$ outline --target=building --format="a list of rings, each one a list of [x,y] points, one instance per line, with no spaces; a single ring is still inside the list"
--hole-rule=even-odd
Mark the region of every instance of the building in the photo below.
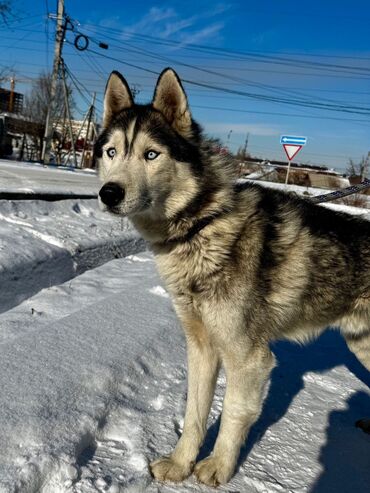
[[[18,114],[5,112],[0,113],[0,157],[4,157],[13,159],[28,160],[32,161],[40,159],[39,158],[38,146],[36,144],[35,139],[42,139],[44,131],[44,125],[30,121]]]
[[[23,98],[24,98],[23,94],[18,93],[13,90],[8,90],[0,87],[0,112],[7,112],[17,114],[21,114],[23,109]]]

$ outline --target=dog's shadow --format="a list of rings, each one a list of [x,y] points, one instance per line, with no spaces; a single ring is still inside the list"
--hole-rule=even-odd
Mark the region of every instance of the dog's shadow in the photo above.
[[[328,330],[310,344],[303,346],[285,341],[276,343],[271,347],[276,357],[277,364],[272,373],[269,391],[264,403],[261,416],[252,428],[246,442],[241,450],[238,465],[242,464],[254,446],[264,435],[267,430],[284,416],[296,395],[304,388],[303,376],[308,372],[320,372],[345,364],[354,375],[370,387],[370,374],[349,350],[344,340],[337,330]],[[198,457],[198,461],[209,455],[213,448],[219,428],[220,422],[220,417],[209,429],[203,446]],[[352,413],[354,431],[356,419],[367,417]],[[361,409],[367,408],[367,414],[370,414],[369,404],[370,398],[366,395],[368,404]]]

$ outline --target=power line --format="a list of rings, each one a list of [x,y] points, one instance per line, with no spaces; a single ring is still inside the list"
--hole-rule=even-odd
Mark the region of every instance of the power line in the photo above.
[[[213,75],[237,82],[264,90],[271,91],[279,94],[283,93],[285,95],[290,92],[296,96],[304,98],[306,100],[310,101],[313,97],[301,93],[293,89],[289,89],[278,87],[272,85],[253,82],[239,77],[231,76],[228,74],[218,72],[191,64],[182,62],[165,56],[156,54],[152,51],[137,48],[131,44],[126,42],[121,42],[123,45],[128,46],[136,53],[153,58],[165,61],[167,63],[179,65],[194,69],[204,73]],[[340,102],[326,98],[319,98],[323,101],[340,104]],[[127,48],[118,47],[119,50],[123,51],[127,51]],[[109,39],[116,39],[109,36],[106,37]],[[348,103],[346,103],[347,107]]]
[[[310,115],[304,114],[298,114],[275,112],[246,110],[231,108],[220,107],[203,105],[194,105],[193,103],[192,108],[195,108],[211,110],[232,112],[257,114],[266,115],[274,115],[276,116],[304,118],[312,119],[331,120],[345,122],[363,123],[370,126],[370,121],[365,120],[361,119],[353,119],[351,118],[345,119],[337,117],[321,116]]]
[[[217,86],[184,78],[182,78],[182,81],[195,86],[202,87],[221,92],[225,92],[231,94],[235,94],[262,101],[282,103],[295,106],[307,107],[317,109],[326,109],[324,110],[343,112],[353,114],[370,115],[370,108],[364,108],[352,106],[337,105],[324,103],[307,102],[302,100],[295,100],[283,98],[279,98],[233,89],[226,88],[221,86]],[[157,72],[147,68],[139,66],[140,65],[130,63],[108,55],[100,53],[94,50],[87,49],[89,52],[107,59],[113,60],[120,63],[145,72],[157,75]]]
[[[33,18],[39,17],[43,17],[44,14],[42,13],[40,14],[28,15],[24,17],[16,18],[12,21],[15,22],[22,22],[23,20],[27,20],[27,21]],[[9,29],[13,29],[11,28],[13,27],[5,22],[0,23],[0,28],[4,26]],[[26,24],[24,27],[34,24],[33,22],[29,24]]]
[[[249,67],[245,69],[251,72],[256,72],[274,74],[294,75],[298,75],[302,77],[322,77],[322,75],[318,73],[311,73],[286,71],[272,70],[266,70],[258,68]],[[370,77],[368,77],[364,74],[360,74],[356,76],[344,75],[348,73],[346,71],[345,74],[340,76],[340,78],[345,79],[362,80],[366,81],[370,80]],[[10,48],[14,49],[23,50],[23,48],[16,47],[9,45],[2,45],[2,48]],[[325,74],[325,77],[334,78],[338,81],[338,75],[328,73],[330,74]],[[34,49],[27,47],[27,51],[34,51],[36,52],[41,50]],[[32,43],[42,43],[41,41],[37,40],[32,40]],[[244,67],[238,67],[238,70],[244,70]],[[154,63],[156,62],[150,61],[145,62],[148,63]],[[79,54],[73,53],[72,56],[76,56]],[[215,68],[222,69],[222,67],[213,67]],[[4,38],[9,40],[13,38],[11,38]],[[225,67],[226,70],[230,67]]]
[[[292,60],[288,58],[276,55],[273,56],[258,52],[233,50],[205,45],[190,43],[183,44],[183,42],[170,39],[169,38],[165,39],[147,35],[127,32],[125,33],[116,29],[110,28],[109,29],[95,24],[87,23],[86,26],[92,26],[96,29],[103,31],[116,32],[120,34],[124,34],[129,38],[135,38],[144,40],[173,46],[216,54],[221,53],[234,57],[236,56],[249,59],[253,58],[265,64],[266,62],[291,65],[308,66],[313,68],[316,67],[320,69],[330,70],[339,69],[346,71],[351,71],[356,70],[362,72],[370,72],[370,67],[363,67],[350,65],[332,64],[314,61],[300,60]]]

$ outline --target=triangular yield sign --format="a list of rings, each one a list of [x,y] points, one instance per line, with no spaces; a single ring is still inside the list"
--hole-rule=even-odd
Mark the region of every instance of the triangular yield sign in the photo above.
[[[283,144],[284,149],[287,156],[290,161],[295,157],[302,148],[302,145]]]

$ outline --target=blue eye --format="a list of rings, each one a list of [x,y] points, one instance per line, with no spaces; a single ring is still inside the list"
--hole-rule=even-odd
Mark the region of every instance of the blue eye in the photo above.
[[[113,158],[116,154],[116,149],[113,147],[111,147],[106,150],[106,153],[110,159],[114,159]]]
[[[145,159],[149,160],[153,160],[157,158],[158,157],[160,153],[156,151],[152,150],[148,150],[144,155]]]

